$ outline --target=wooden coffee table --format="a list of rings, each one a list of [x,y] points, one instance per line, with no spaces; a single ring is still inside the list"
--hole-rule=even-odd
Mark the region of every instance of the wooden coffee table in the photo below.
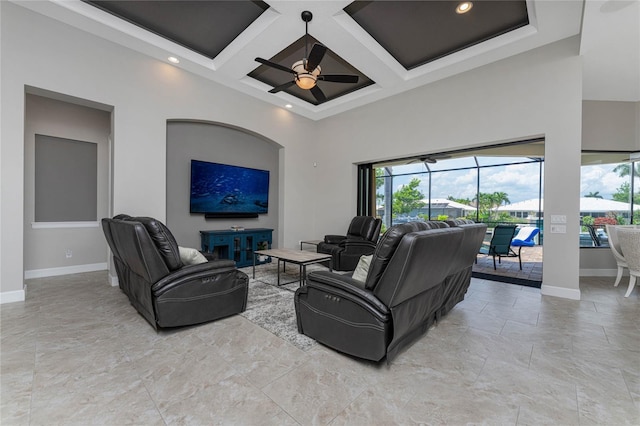
[[[309,265],[326,261],[329,261],[329,268],[331,271],[331,254],[317,253],[306,251],[302,251],[287,249],[269,249],[267,250],[257,250],[254,252],[253,263],[253,277],[255,280],[255,266],[256,256],[260,255],[267,256],[278,259],[277,274],[278,274],[277,285],[280,286],[280,263],[283,262],[283,272],[286,267],[287,262],[299,265],[299,274],[300,272],[299,282],[301,287],[306,279],[306,266]],[[295,281],[284,283],[282,285],[290,283]]]

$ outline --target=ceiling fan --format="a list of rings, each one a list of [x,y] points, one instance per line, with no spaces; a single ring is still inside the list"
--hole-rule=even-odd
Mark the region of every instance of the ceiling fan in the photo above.
[[[435,153],[437,154],[432,154],[411,159],[405,164],[411,164],[420,162],[422,163],[433,164],[437,163],[438,160],[451,158],[451,155],[449,155],[442,153]]]
[[[277,93],[290,87],[296,85],[302,89],[309,90],[319,103],[324,103],[327,99],[324,93],[317,85],[318,80],[330,82],[343,83],[357,83],[359,78],[357,75],[333,74],[322,75],[320,64],[328,48],[316,42],[308,53],[308,23],[312,20],[313,14],[309,11],[303,11],[301,15],[302,19],[305,23],[305,57],[301,60],[296,62],[289,68],[284,66],[259,57],[254,60],[268,66],[294,75],[293,80],[275,87],[268,92],[271,93]]]

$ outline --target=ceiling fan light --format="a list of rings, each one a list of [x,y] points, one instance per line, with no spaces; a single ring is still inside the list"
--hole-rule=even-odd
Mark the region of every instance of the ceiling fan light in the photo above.
[[[473,3],[470,1],[464,1],[459,4],[456,8],[456,13],[459,14],[463,14],[469,12],[473,6]]]
[[[295,81],[296,85],[302,89],[308,90],[312,88],[316,85],[316,80],[317,80],[315,76],[309,73],[301,73],[303,74],[298,74],[295,79]]]
[[[321,71],[320,65],[318,66],[310,73],[305,69],[304,64],[305,60],[300,60],[293,64],[292,68],[294,72],[296,72],[295,82],[297,86],[304,90],[308,90],[312,88],[316,85],[317,78]]]

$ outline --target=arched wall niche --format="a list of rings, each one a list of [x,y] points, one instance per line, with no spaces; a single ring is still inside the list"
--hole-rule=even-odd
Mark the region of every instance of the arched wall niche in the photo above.
[[[242,226],[246,228],[273,228],[273,246],[278,247],[278,223],[280,208],[280,155],[281,145],[252,131],[223,123],[207,121],[183,119],[172,119],[167,121],[166,168],[166,221],[180,246],[200,248],[200,230],[228,229],[232,226]],[[190,214],[189,209],[190,175],[190,163],[191,159],[266,170],[270,171],[269,194],[269,212],[256,218],[207,219],[201,214]]]

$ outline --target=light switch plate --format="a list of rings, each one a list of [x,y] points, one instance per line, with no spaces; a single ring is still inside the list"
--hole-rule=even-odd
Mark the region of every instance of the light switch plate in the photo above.
[[[551,223],[566,223],[566,215],[551,215]]]
[[[566,233],[566,225],[551,225],[550,229],[551,233]]]

